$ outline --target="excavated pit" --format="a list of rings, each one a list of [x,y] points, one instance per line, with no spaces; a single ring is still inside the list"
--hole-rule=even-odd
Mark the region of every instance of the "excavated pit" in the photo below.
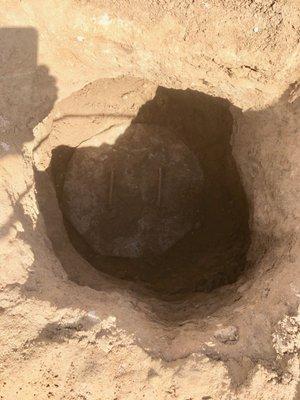
[[[294,219],[288,219],[289,204],[280,201],[281,191],[273,192],[273,206],[265,204],[266,194],[260,188],[265,179],[259,167],[268,140],[273,141],[277,123],[284,125],[286,121],[274,116],[293,115],[297,107],[288,101],[291,89],[269,110],[243,113],[227,100],[190,89],[182,90],[158,86],[148,81],[127,77],[114,79],[99,79],[61,101],[36,130],[34,152],[36,196],[51,247],[70,281],[74,283],[81,301],[86,304],[81,295],[88,287],[95,296],[92,307],[101,307],[107,314],[108,306],[106,296],[112,296],[116,302],[109,307],[109,313],[117,319],[119,328],[136,338],[141,348],[150,356],[168,362],[186,358],[200,350],[211,360],[224,362],[233,382],[238,385],[244,382],[259,356],[264,367],[282,373],[288,366],[289,356],[277,359],[270,338],[274,324],[284,309],[293,316],[296,305],[291,275],[285,273],[284,265],[295,263],[291,255],[296,242],[293,230],[288,234],[273,228],[284,218],[292,228]],[[277,299],[281,292],[276,289],[279,278],[284,292],[288,288],[290,304],[282,303]],[[264,134],[264,142],[257,152],[256,135]],[[275,151],[264,159],[267,163],[279,153]],[[276,169],[276,175],[282,176],[282,169]],[[282,148],[289,146],[282,140]],[[131,316],[125,311],[129,305]],[[288,323],[295,324],[292,316]],[[289,124],[294,127],[293,116]]]
[[[235,282],[246,268],[246,255],[250,243],[249,218],[249,206],[233,156],[230,142],[233,126],[233,118],[227,101],[192,90],[176,90],[159,87],[153,98],[139,106],[136,115],[127,122],[114,124],[97,132],[94,128],[96,115],[86,116],[73,133],[73,121],[80,118],[70,109],[64,110],[70,117],[61,117],[52,124],[50,135],[60,131],[59,141],[72,139],[72,145],[60,144],[51,149],[51,159],[47,172],[53,182],[67,233],[75,249],[97,270],[125,281],[136,283],[137,290],[145,288],[152,290],[154,294],[170,300],[173,295],[190,295],[197,292],[208,292],[220,286]],[[99,89],[96,82],[83,89],[86,95],[95,98]],[[68,103],[80,102],[80,92],[69,98]],[[41,208],[47,220],[47,205]],[[101,125],[104,117],[99,115],[97,122]],[[51,210],[48,224],[52,224]]]
[[[297,10],[291,2],[260,2],[246,1],[242,11],[234,2],[146,2],[93,2],[65,1],[45,7],[31,1],[9,7],[0,16],[4,28],[0,28],[1,70],[0,126],[1,134],[1,285],[0,289],[1,367],[0,397],[24,400],[41,397],[98,399],[99,395],[108,400],[145,398],[294,400],[299,372],[299,318],[296,313],[299,302],[299,107]],[[120,136],[110,140],[116,130]]]

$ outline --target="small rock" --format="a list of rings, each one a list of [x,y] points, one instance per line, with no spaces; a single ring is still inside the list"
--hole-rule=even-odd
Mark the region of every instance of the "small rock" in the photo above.
[[[97,316],[95,311],[94,310],[90,310],[87,315],[90,319],[95,320],[99,320],[99,317]]]
[[[228,327],[218,330],[214,333],[214,337],[223,343],[230,343],[232,344],[238,340],[238,329],[234,326],[228,326]]]
[[[107,26],[111,24],[112,22],[111,18],[110,17],[107,13],[105,13],[101,15],[98,20],[98,24],[103,26]]]
[[[4,117],[1,114],[0,117],[0,129],[3,130],[1,129],[5,130],[10,124],[8,120]]]
[[[9,144],[8,144],[4,142],[0,142],[0,144],[4,151],[9,151],[10,149],[10,148]]]

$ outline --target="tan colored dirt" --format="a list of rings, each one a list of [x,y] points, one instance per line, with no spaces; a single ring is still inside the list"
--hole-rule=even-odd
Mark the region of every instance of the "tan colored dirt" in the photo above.
[[[299,82],[299,2],[290,0],[224,1],[162,0],[102,1],[58,0],[3,1],[0,13],[0,228],[0,400],[60,399],[113,400],[159,399],[200,400],[296,400],[300,397],[299,380],[299,255]],[[181,274],[133,278],[134,267],[129,261],[125,277],[111,272],[112,267],[124,271],[124,266],[101,260],[101,268],[94,268],[79,240],[71,237],[63,220],[57,188],[63,181],[65,153],[57,153],[57,147],[72,148],[107,128],[126,122],[142,122],[155,117],[157,123],[177,124],[179,134],[195,132],[184,139],[205,157],[202,162],[205,174],[222,188],[207,206],[207,220],[215,219],[207,231],[219,246],[203,246],[209,255],[201,265],[205,283],[195,279],[195,270],[200,254],[196,253],[194,267]],[[248,251],[242,264],[234,251],[226,265],[215,263],[225,277],[232,273],[234,261],[236,275],[227,281],[211,278],[210,260],[242,247]],[[251,245],[232,247],[242,235],[232,235],[226,221],[247,222],[251,233]],[[195,239],[195,246],[187,242],[172,260],[185,265],[184,258],[176,257],[201,246]],[[239,215],[237,219],[228,217],[229,211]],[[179,125],[186,120],[194,121],[191,125]],[[219,104],[227,110],[220,114]],[[176,294],[170,289],[178,284]]]

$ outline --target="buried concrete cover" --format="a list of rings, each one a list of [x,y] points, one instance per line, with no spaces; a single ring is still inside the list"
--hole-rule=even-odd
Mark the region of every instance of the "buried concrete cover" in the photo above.
[[[200,204],[203,181],[203,174],[196,158],[185,144],[162,127],[148,124],[135,124],[114,127],[89,139],[77,147],[67,167],[63,193],[63,199],[65,216],[98,254],[125,257],[136,257],[149,256],[163,253],[194,227],[199,219]]]

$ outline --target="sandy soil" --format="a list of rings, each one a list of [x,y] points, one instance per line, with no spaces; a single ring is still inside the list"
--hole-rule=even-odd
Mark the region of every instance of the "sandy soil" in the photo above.
[[[297,1],[230,1],[155,0],[109,1],[51,0],[44,4],[37,0],[5,1],[0,12],[0,205],[1,242],[0,253],[0,400],[54,399],[117,400],[129,399],[232,400],[293,400],[299,398],[299,213],[299,31],[300,9]],[[201,251],[194,253],[194,263],[182,256],[200,248],[202,242],[189,240],[168,262],[170,267],[177,261],[188,272],[155,276],[132,277],[137,267],[130,263],[119,265],[102,258],[97,266],[88,256],[81,240],[71,235],[59,206],[59,188],[64,178],[64,161],[71,153],[57,152],[58,147],[75,148],[83,141],[111,126],[132,121],[144,122],[155,117],[158,125],[163,120],[175,125],[195,151],[207,156],[201,159],[204,175],[216,182],[217,192],[211,191],[212,185],[207,186],[207,193],[220,193],[207,203],[207,220],[215,219],[207,231],[217,241],[204,243],[207,258],[198,265]],[[248,231],[244,245],[233,246],[244,237],[234,228],[241,225]],[[194,278],[200,264],[203,280]],[[212,258],[218,261],[204,273]],[[219,103],[226,107],[223,115]]]

